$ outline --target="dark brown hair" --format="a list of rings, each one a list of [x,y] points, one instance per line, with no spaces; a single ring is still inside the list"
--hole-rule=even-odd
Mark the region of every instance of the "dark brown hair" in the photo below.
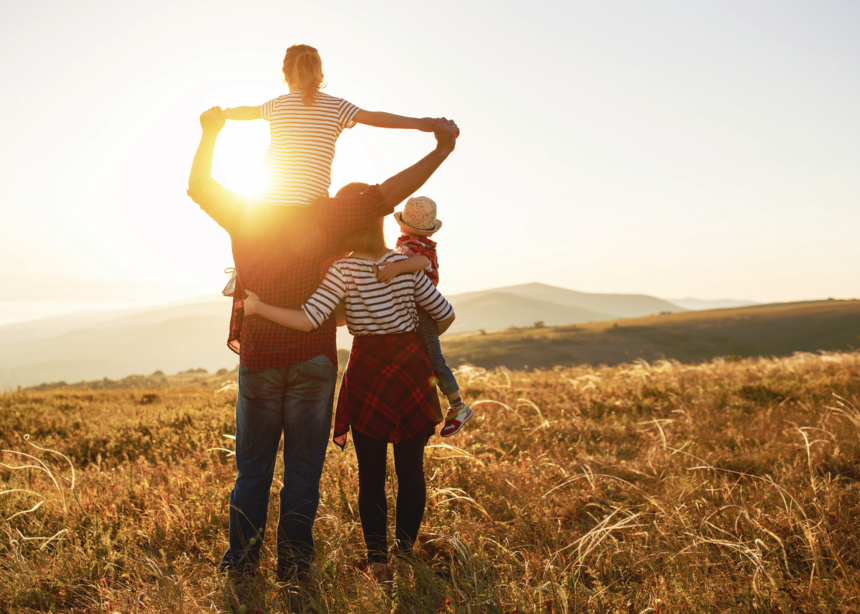
[[[300,44],[289,46],[285,55],[282,69],[285,79],[291,88],[296,88],[300,90],[303,104],[310,106],[314,102],[316,94],[322,86],[322,63],[318,51],[311,46]]]
[[[376,254],[386,250],[383,229],[384,217],[380,217],[364,227],[353,231],[344,236],[340,244],[340,251],[345,254],[355,251]],[[370,185],[360,182],[353,182],[344,186],[336,193],[336,197],[346,197],[356,195],[366,190]]]

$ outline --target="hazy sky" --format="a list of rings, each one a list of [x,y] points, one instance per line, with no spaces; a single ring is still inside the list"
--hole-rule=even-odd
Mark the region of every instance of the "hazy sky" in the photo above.
[[[287,91],[279,71],[286,46],[302,41],[320,49],[329,92],[369,110],[455,118],[462,129],[457,151],[420,192],[436,200],[444,226],[437,238],[444,294],[536,281],[592,292],[641,292],[665,297],[734,298],[768,301],[860,296],[860,35],[860,3],[851,1],[469,2],[444,0],[420,5],[401,2],[180,1],[100,2],[0,2],[0,261],[0,323],[70,309],[184,298],[219,291],[232,262],[227,235],[185,196],[188,169],[199,135],[198,113],[212,105],[258,104]],[[433,147],[431,135],[358,126],[340,136],[332,188],[353,180],[377,182],[411,164]],[[268,123],[230,122],[220,138],[215,175],[230,188],[250,187],[268,142]]]

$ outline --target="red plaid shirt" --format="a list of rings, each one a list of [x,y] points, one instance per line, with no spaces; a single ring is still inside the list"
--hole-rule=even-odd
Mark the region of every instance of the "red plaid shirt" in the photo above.
[[[310,207],[254,205],[244,196],[226,189],[211,178],[196,180],[187,193],[200,207],[230,234],[234,261],[238,274],[227,345],[240,355],[240,364],[249,369],[275,368],[299,363],[323,354],[336,363],[335,323],[332,317],[316,330],[305,333],[280,326],[260,316],[243,317],[245,289],[255,292],[264,303],[298,310],[318,287],[331,263],[346,254],[339,252],[339,241],[345,234],[368,224],[374,219],[392,213],[393,208],[384,202],[378,186],[371,186],[361,194],[339,198],[321,198]]]
[[[409,257],[417,255],[423,255],[430,260],[430,270],[425,269],[425,273],[435,287],[439,283],[438,263],[436,251],[436,245],[438,244],[427,237],[422,237],[404,234],[399,237],[396,244],[397,251]]]

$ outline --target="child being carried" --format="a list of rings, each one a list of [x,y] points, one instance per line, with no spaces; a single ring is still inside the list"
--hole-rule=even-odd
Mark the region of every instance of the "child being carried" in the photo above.
[[[442,227],[442,222],[436,218],[436,203],[428,197],[414,197],[407,200],[403,212],[395,212],[394,217],[403,233],[397,240],[396,251],[410,257],[406,260],[388,263],[378,269],[378,280],[388,283],[399,274],[423,270],[435,288],[439,280],[436,243],[429,238]],[[436,379],[436,383],[448,400],[450,408],[443,428],[440,433],[442,437],[448,437],[458,433],[474,414],[468,405],[462,400],[457,380],[447,365],[441,350],[436,322],[426,310],[417,304],[418,320],[418,332],[426,347]]]

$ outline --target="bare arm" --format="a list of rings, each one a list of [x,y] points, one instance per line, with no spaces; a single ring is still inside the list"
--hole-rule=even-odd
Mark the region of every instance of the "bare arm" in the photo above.
[[[236,120],[251,120],[262,119],[262,115],[261,106],[243,106],[237,107],[223,109],[222,114],[225,119]]]
[[[393,278],[401,274],[410,272],[421,271],[430,265],[430,260],[424,255],[419,254],[404,260],[387,264],[378,270],[377,277],[378,280],[385,283],[390,283]]]
[[[436,121],[434,129],[437,145],[433,151],[415,164],[383,182],[379,188],[382,196],[387,206],[394,207],[416,191],[425,183],[454,150],[457,136],[459,131],[454,121],[441,118]]]
[[[447,331],[452,324],[455,319],[455,314],[452,314],[451,316],[443,320],[437,321],[437,328],[440,335]]]
[[[196,180],[211,177],[213,153],[218,134],[225,124],[220,107],[212,107],[199,116],[202,130],[201,140],[195,153],[189,177],[189,189]]]
[[[258,315],[282,326],[304,332],[308,332],[314,329],[313,324],[303,310],[286,309],[277,307],[261,302],[258,296],[251,291],[245,290],[247,296],[244,301],[244,312],[245,316]]]
[[[426,132],[433,132],[436,121],[436,118],[412,118],[384,112],[374,112],[363,110],[359,110],[355,115],[353,120],[358,123],[375,127],[395,129],[414,129]]]

